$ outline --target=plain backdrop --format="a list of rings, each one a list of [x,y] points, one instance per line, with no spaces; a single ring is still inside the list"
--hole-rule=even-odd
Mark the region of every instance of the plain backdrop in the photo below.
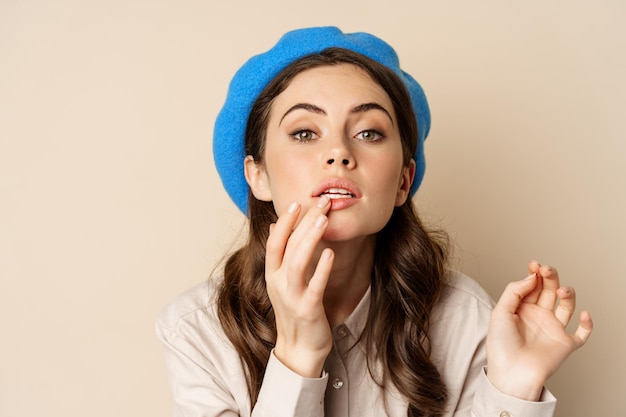
[[[447,228],[455,243],[454,266],[470,274],[497,298],[507,282],[526,276],[526,263],[534,258],[557,267],[564,282],[577,288],[579,307],[591,310],[596,326],[589,344],[573,355],[547,385],[559,399],[557,416],[619,415],[623,409],[626,342],[624,320],[626,236],[626,81],[626,3],[620,0],[556,1],[396,1],[342,0],[294,1],[106,0],[0,1],[0,415],[15,417],[171,416],[171,403],[160,349],[152,325],[160,309],[183,290],[208,277],[216,263],[242,233],[243,218],[222,189],[212,162],[211,139],[213,122],[225,96],[230,76],[249,56],[269,49],[285,31],[303,26],[338,25],[345,31],[369,31],[388,41],[398,50],[403,68],[423,84],[431,105],[433,124],[426,146],[428,169],[415,201],[429,223]]]

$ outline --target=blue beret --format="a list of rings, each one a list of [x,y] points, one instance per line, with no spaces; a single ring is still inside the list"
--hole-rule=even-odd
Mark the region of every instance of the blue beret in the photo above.
[[[415,156],[416,166],[415,178],[411,188],[411,193],[415,193],[423,178],[425,167],[423,144],[430,128],[430,112],[425,95],[420,85],[408,74],[401,70],[398,57],[392,47],[382,40],[368,33],[344,33],[336,27],[317,27],[294,30],[285,34],[274,47],[264,53],[252,57],[237,71],[230,83],[225,103],[217,117],[214,128],[213,150],[216,167],[226,191],[240,210],[247,214],[248,185],[244,177],[245,141],[245,134],[248,117],[254,103],[266,85],[286,67],[295,61],[307,55],[318,53],[330,47],[338,47],[351,50],[366,56],[384,65],[394,71],[401,79],[409,92],[418,128],[418,144]]]

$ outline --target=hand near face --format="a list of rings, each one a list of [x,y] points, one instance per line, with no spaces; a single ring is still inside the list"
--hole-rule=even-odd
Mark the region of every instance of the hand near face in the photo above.
[[[312,272],[312,260],[328,222],[326,214],[330,208],[330,203],[327,197],[321,197],[316,207],[311,207],[294,230],[301,208],[299,204],[293,203],[271,228],[266,250],[266,268],[265,275],[268,294],[274,310],[277,328],[277,340],[274,353],[283,364],[295,372],[305,377],[316,378],[320,376],[325,359],[332,347],[332,336],[330,326],[324,310],[323,298],[334,258],[332,250],[325,248]]]
[[[593,325],[589,312],[583,311],[580,315],[580,322],[575,334],[567,334],[566,327],[575,312],[575,293],[573,288],[560,286],[558,273],[555,269],[533,261],[529,265],[529,276],[524,280],[510,283],[503,293],[492,313],[487,342],[488,377],[494,386],[506,394],[532,401],[538,400],[545,382],[560,366],[571,353],[585,344],[591,333]]]

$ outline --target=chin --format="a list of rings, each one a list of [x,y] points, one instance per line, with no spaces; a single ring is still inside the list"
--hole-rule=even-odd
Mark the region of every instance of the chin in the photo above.
[[[375,235],[382,229],[382,225],[380,228],[371,228],[372,225],[365,230],[354,227],[349,227],[355,225],[346,225],[345,223],[341,225],[334,223],[331,220],[321,239],[327,242],[337,242],[335,243],[344,242],[357,241]]]

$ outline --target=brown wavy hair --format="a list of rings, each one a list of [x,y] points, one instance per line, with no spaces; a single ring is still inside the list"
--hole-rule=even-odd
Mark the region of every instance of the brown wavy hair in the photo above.
[[[373,379],[383,388],[391,382],[409,403],[408,416],[440,416],[445,410],[446,388],[437,369],[430,359],[429,324],[431,311],[441,294],[444,283],[448,254],[447,236],[442,231],[427,231],[417,215],[410,197],[404,204],[395,208],[389,221],[377,235],[371,286],[371,303],[366,326],[360,339],[366,346],[368,366]],[[219,291],[218,314],[224,330],[240,356],[245,368],[252,405],[256,403],[270,353],[276,342],[276,329],[273,309],[266,291],[264,274],[266,242],[269,234],[269,225],[278,219],[272,203],[259,201],[249,192],[248,203],[249,228],[247,242],[227,259],[224,268],[224,277]],[[262,162],[270,107],[275,97],[285,90],[293,78],[303,70],[327,65],[352,64],[362,69],[387,92],[393,104],[399,126],[402,143],[404,165],[408,166],[417,146],[417,127],[408,93],[401,80],[388,68],[360,54],[342,48],[330,48],[320,53],[307,56],[291,64],[269,83],[256,101],[250,113],[246,130],[246,153],[253,156],[255,161]],[[374,362],[382,365],[382,375],[374,376]]]

